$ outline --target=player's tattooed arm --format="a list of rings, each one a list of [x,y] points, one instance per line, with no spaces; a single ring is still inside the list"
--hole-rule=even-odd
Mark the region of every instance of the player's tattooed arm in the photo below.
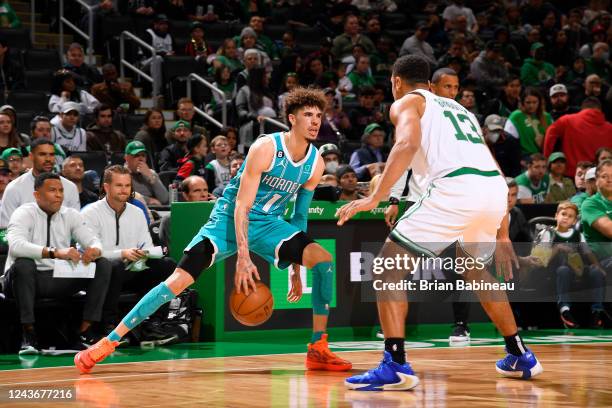
[[[266,171],[271,165],[274,155],[274,145],[271,139],[266,137],[258,140],[252,145],[247,156],[244,170],[241,176],[240,185],[236,200],[234,215],[235,232],[238,255],[235,277],[235,285],[238,292],[244,291],[248,295],[250,286],[255,291],[255,282],[253,277],[260,279],[257,270],[250,257],[249,252],[248,232],[249,222],[249,213],[254,202],[261,178],[262,173]]]

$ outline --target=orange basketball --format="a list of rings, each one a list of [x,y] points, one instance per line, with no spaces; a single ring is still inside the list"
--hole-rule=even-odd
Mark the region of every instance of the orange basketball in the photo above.
[[[255,292],[251,289],[248,296],[243,293],[245,292],[237,293],[235,287],[230,296],[229,305],[231,313],[236,320],[246,326],[257,326],[262,324],[268,320],[272,314],[274,302],[270,289],[264,284],[260,282],[256,282],[257,291]]]

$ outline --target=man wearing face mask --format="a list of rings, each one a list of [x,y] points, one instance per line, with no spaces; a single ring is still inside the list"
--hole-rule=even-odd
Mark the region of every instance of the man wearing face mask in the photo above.
[[[338,148],[335,144],[329,143],[320,147],[319,150],[320,153],[323,158],[325,165],[325,174],[335,174],[338,167],[341,163],[341,154]]]
[[[545,52],[544,44],[537,42],[531,46],[531,52],[532,58],[527,58],[521,68],[521,81],[524,86],[537,86],[555,78],[555,67],[551,64],[545,61],[544,61],[546,50]]]

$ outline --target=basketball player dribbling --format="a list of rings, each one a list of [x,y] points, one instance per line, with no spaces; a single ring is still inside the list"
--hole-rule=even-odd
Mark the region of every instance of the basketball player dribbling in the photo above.
[[[244,163],[216,203],[208,221],[184,250],[184,254],[173,274],[145,295],[112,332],[94,345],[75,356],[75,364],[84,374],[113,352],[119,340],[162,305],[168,302],[194,282],[203,270],[237,252],[238,256],[234,281],[236,289],[248,295],[251,289],[256,291],[255,278],[259,279],[258,271],[251,259],[249,251],[253,251],[269,262],[282,269],[292,266],[291,288],[287,296],[290,302],[297,302],[303,296],[299,264],[312,270],[313,333],[306,357],[306,368],[316,370],[345,371],[351,369],[351,363],[338,357],[329,350],[326,330],[333,288],[332,255],[306,235],[308,210],[316,187],[324,171],[324,161],[312,143],[317,138],[326,102],[321,90],[298,88],[289,93],[285,99],[285,113],[292,130],[261,136],[251,147]],[[290,223],[283,219],[287,204],[296,195],[294,214]]]
[[[379,256],[391,258],[404,255],[434,258],[450,245],[457,242],[459,256],[483,260],[488,264],[495,254],[496,270],[508,280],[512,277],[512,266],[518,264],[508,237],[507,188],[501,172],[483,140],[482,134],[475,116],[453,100],[439,97],[428,91],[429,65],[423,58],[415,55],[400,57],[394,64],[391,81],[395,101],[390,110],[390,117],[396,129],[396,142],[391,151],[378,187],[371,196],[344,205],[338,212],[338,225],[342,225],[357,213],[374,209],[409,165],[417,175],[427,175],[428,187],[424,194],[400,219],[384,244]],[[406,359],[404,348],[405,336],[405,320],[408,310],[408,303],[404,294],[377,292],[377,303],[379,316],[385,337],[385,348],[383,360],[379,366],[363,374],[350,377],[344,382],[349,389],[366,391],[407,390],[415,387],[420,382]],[[505,376],[527,379],[540,374],[543,370],[535,355],[523,344],[505,293],[477,291],[482,306],[504,337],[507,356],[496,363],[496,371]],[[496,282],[486,269],[471,269],[464,274],[465,281]],[[387,270],[379,277],[395,283],[411,271]]]

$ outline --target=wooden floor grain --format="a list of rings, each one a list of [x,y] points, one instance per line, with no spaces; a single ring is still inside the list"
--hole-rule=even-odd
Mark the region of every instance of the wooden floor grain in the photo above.
[[[544,374],[531,381],[501,378],[495,371],[494,362],[504,356],[501,347],[483,347],[409,350],[409,360],[422,381],[414,391],[394,392],[362,392],[346,390],[343,383],[347,373],[305,372],[302,354],[181,360],[99,365],[91,375],[79,375],[73,367],[50,368],[27,370],[0,371],[0,407],[34,407],[39,406],[68,407],[335,407],[547,407],[612,406],[612,344],[600,343],[589,345],[546,345],[532,346],[544,369]],[[37,389],[75,387],[77,401],[50,404],[27,402],[11,403],[5,398],[9,389]],[[353,362],[355,374],[378,364],[380,352],[361,351],[337,353]]]

